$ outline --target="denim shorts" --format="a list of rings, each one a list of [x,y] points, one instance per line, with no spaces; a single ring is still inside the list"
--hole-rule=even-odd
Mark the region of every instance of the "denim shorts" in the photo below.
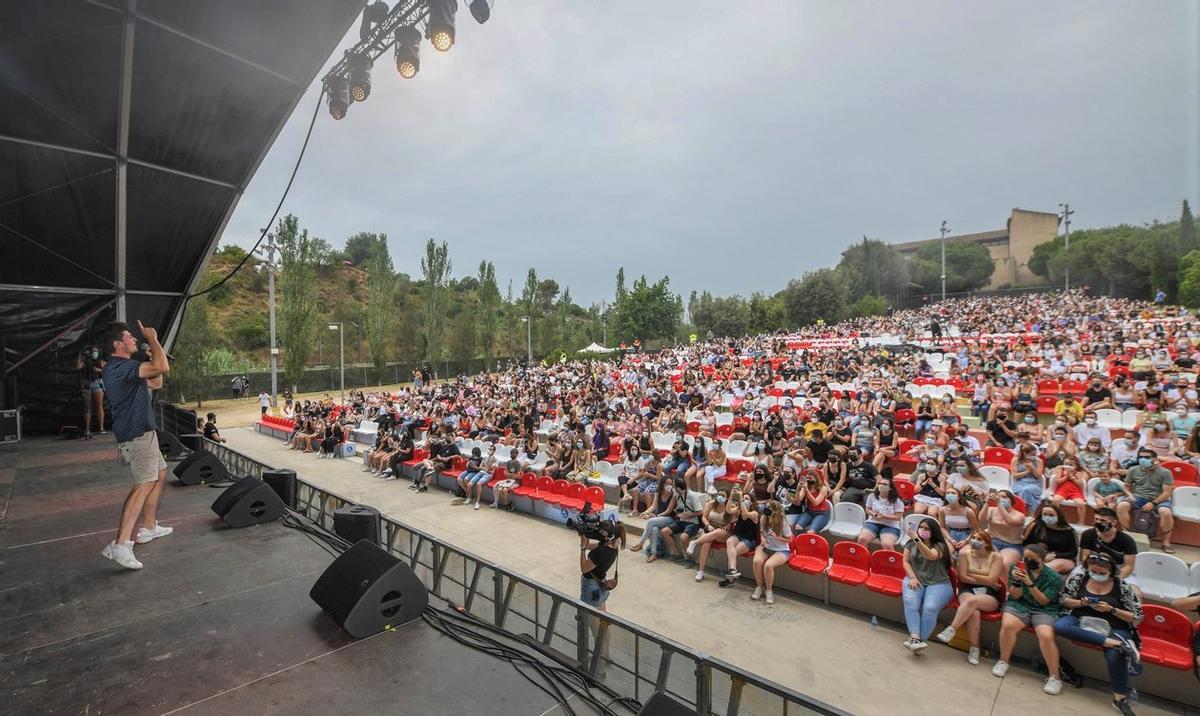
[[[594,607],[599,607],[605,603],[609,595],[609,591],[604,588],[602,584],[587,574],[581,574],[580,591],[580,600]]]
[[[744,546],[746,547],[749,552],[753,552],[757,546],[757,542],[754,540],[746,538],[734,538]]]
[[[1120,501],[1133,503],[1132,504],[1135,510],[1140,510],[1147,504],[1153,501],[1153,500],[1136,497],[1124,497]],[[1167,500],[1159,504],[1160,507],[1172,508],[1172,500]]]
[[[491,475],[486,472],[478,472],[469,482],[470,485],[475,486],[481,484],[485,484],[490,481]]]
[[[1006,549],[1010,549],[1019,552],[1023,552],[1023,545],[1011,543],[995,537],[992,537],[993,550],[998,553]]]
[[[875,537],[879,537],[882,534],[890,534],[898,538],[900,537],[901,533],[899,528],[872,522],[865,522],[863,528],[872,533]]]
[[[1024,612],[1018,611],[1006,605],[1002,611],[1006,614],[1010,614],[1016,617],[1026,626],[1034,627],[1043,626],[1053,626],[1058,616],[1043,612]]]

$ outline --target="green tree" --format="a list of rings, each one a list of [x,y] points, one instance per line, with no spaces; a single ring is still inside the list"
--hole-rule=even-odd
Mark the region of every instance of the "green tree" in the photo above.
[[[1200,248],[1200,238],[1197,237],[1194,224],[1194,219],[1188,201],[1184,198],[1182,205],[1179,233],[1179,249],[1180,253],[1185,255]]]
[[[1183,256],[1180,261],[1179,299],[1183,304],[1193,307],[1200,306],[1200,249],[1196,249]]]
[[[864,236],[861,242],[853,244],[843,251],[837,267],[846,285],[850,301],[867,294],[882,295],[899,295],[905,291],[909,283],[908,261],[891,246],[881,241],[868,238]]]
[[[477,299],[478,304],[477,325],[480,345],[484,360],[485,370],[492,371],[496,338],[499,327],[501,298],[495,278],[494,265],[489,261],[481,261],[479,265]]]
[[[624,292],[614,308],[614,316],[611,324],[619,339],[629,341],[639,339],[644,342],[655,339],[673,337],[681,319],[682,301],[679,296],[670,292],[669,277],[664,277],[651,285],[644,275],[635,280],[632,288]]]
[[[831,323],[841,320],[845,314],[849,293],[847,283],[836,269],[824,268],[804,274],[800,279],[791,279],[781,295],[791,326],[801,327],[813,324],[820,320]]]
[[[346,239],[343,252],[345,259],[350,261],[354,266],[359,266],[373,256],[378,247],[382,246],[386,253],[387,247],[387,235],[368,232],[360,232]]]
[[[846,308],[846,315],[851,318],[864,317],[886,314],[888,307],[888,302],[882,297],[869,294],[860,298]]]
[[[693,291],[688,300],[688,312],[696,333],[704,337],[720,337],[741,336],[748,332],[751,321],[751,311],[745,300],[739,296],[715,297],[706,290],[698,296]]]
[[[392,358],[391,352],[398,326],[396,303],[396,291],[397,283],[387,245],[384,239],[371,244],[371,251],[364,264],[367,274],[366,284],[368,295],[363,324],[365,334],[377,380],[382,382],[386,362]]]
[[[295,384],[299,383],[305,366],[314,346],[319,324],[316,284],[316,268],[319,248],[316,237],[310,237],[307,230],[300,230],[297,217],[291,214],[280,219],[276,231],[276,237],[280,250],[280,266],[277,335],[283,354],[283,364],[286,375]]]
[[[754,333],[760,333],[773,332],[785,328],[787,324],[787,311],[781,296],[767,296],[756,291],[751,297],[748,304],[750,315],[749,332]]]
[[[209,317],[207,296],[199,296],[187,302],[177,339],[172,348],[176,357],[169,379],[165,384],[178,402],[183,403],[193,400],[197,408],[202,407],[201,399],[204,387],[205,369],[205,355],[215,344],[213,329]]]
[[[448,247],[445,240],[439,245],[431,238],[427,241],[425,255],[420,261],[425,285],[425,334],[426,358],[433,363],[441,358],[442,335],[442,316],[444,312],[443,297],[452,269],[452,262],[448,255]]]
[[[959,241],[948,241],[946,245],[946,291],[953,292],[973,291],[988,285],[996,266],[986,247],[975,242]],[[936,243],[922,246],[909,262],[911,280],[922,287],[927,294],[940,294],[941,284],[941,245]]]

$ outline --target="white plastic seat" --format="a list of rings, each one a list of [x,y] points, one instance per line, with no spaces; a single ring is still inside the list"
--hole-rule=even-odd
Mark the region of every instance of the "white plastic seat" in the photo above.
[[[715,422],[717,426],[728,425],[732,425],[734,421],[734,415],[731,413],[717,413]]]
[[[1172,511],[1176,519],[1189,521],[1200,522],[1200,487],[1189,487],[1176,487],[1172,494]],[[1200,564],[1199,559],[1196,564]]]
[[[1108,408],[1105,408],[1094,411],[1097,418],[1097,424],[1102,427],[1110,429],[1118,429],[1122,427],[1122,415],[1120,411]]]
[[[1191,566],[1190,573],[1190,585],[1189,587],[1190,593],[1200,592],[1200,560],[1198,560]]]
[[[990,487],[1000,490],[1006,490],[1011,489],[1012,484],[1010,471],[1006,468],[994,465],[984,465],[979,468],[980,473],[987,481]]]
[[[1190,587],[1190,575],[1188,566],[1181,558],[1155,551],[1147,551],[1137,555],[1133,574],[1146,597],[1159,601],[1168,602],[1188,595]]]
[[[651,433],[651,439],[653,447],[656,451],[670,450],[674,442],[674,436],[655,431]]]
[[[824,531],[839,537],[847,539],[856,539],[861,531],[866,521],[866,514],[864,509],[855,503],[845,502],[839,502],[833,506],[833,512],[832,519]]]
[[[728,456],[737,457],[742,457],[748,445],[748,441],[744,440],[732,440],[729,441],[725,451]]]
[[[912,513],[907,515],[902,519],[900,527],[901,535],[898,545],[903,547],[909,540],[909,532],[910,528],[915,529],[918,523],[922,520],[928,518],[928,515]]]
[[[1135,428],[1141,412],[1135,409],[1131,409],[1123,412],[1121,416],[1121,429],[1130,430]]]

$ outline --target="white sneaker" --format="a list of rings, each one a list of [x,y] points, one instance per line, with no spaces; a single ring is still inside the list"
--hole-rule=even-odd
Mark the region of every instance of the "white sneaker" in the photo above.
[[[695,542],[692,542],[687,545],[686,552],[689,557],[694,556],[697,546]]]
[[[114,541],[105,546],[101,553],[104,557],[114,561],[125,568],[133,570],[142,569],[143,565],[134,555],[131,543],[126,543],[118,544]]]
[[[697,583],[703,580],[705,576],[705,572],[702,570],[697,572],[694,579]]]
[[[750,597],[751,600],[756,600],[760,599],[763,593],[762,587],[756,587]]]
[[[992,674],[997,677],[1002,678],[1005,676],[1008,670],[1009,666],[1008,662],[1004,661],[997,661],[992,670]]]
[[[143,527],[138,530],[134,541],[139,544],[144,544],[158,538],[167,536],[173,533],[173,527],[165,526],[156,523],[155,527],[151,529]]]
[[[494,502],[489,506],[493,509],[497,509],[498,507],[498,503]]]
[[[765,592],[765,600],[766,604],[771,605],[775,604],[774,603],[773,591],[769,590]]]
[[[967,660],[970,665],[978,665],[980,662],[980,649],[977,647],[970,647],[968,651]]]
[[[477,500],[474,504],[474,508],[475,510],[479,510],[481,506],[479,502]]]
[[[1043,688],[1044,693],[1051,695],[1057,695],[1061,693],[1063,685],[1061,679],[1050,675],[1047,679]]]
[[[944,643],[948,643],[952,641],[956,633],[955,629],[951,627],[948,627],[935,636],[938,640]]]

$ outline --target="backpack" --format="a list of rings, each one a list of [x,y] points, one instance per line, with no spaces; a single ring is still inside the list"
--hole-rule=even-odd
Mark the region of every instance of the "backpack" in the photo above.
[[[1153,539],[1156,537],[1160,519],[1158,514],[1157,509],[1147,512],[1139,509],[1132,512],[1131,531],[1145,534],[1148,538]]]

